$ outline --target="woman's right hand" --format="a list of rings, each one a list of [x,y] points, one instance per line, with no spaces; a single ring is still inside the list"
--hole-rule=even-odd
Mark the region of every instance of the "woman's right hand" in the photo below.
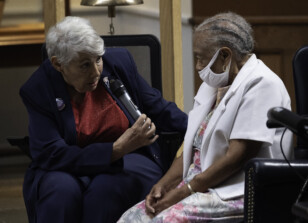
[[[181,156],[175,158],[171,166],[167,172],[152,188],[150,192],[146,197],[145,202],[146,211],[147,215],[151,217],[152,218],[156,216],[167,204],[175,200],[176,199],[168,199],[173,197],[177,199],[176,197],[172,196],[173,195],[172,191],[176,191],[177,186],[178,186],[182,179],[183,165],[183,154],[179,155]]]
[[[161,184],[157,183],[157,184],[153,186],[150,192],[146,197],[145,202],[146,211],[147,215],[149,215],[152,219],[155,215],[155,210],[153,207],[154,204],[160,199],[162,199],[166,192],[165,187]]]
[[[158,136],[159,135],[155,135],[156,128],[154,123],[152,123],[150,118],[148,118],[145,114],[141,114],[140,116],[133,125],[133,126],[129,128],[114,142],[113,147],[112,161],[116,160],[120,158],[126,154],[131,152],[143,146],[145,146],[149,145],[153,143],[157,140]]]

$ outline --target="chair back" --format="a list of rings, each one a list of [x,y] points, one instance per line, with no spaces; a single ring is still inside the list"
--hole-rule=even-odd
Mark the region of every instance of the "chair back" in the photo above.
[[[298,49],[295,54],[293,58],[293,75],[295,91],[296,105],[296,111],[299,115],[308,117],[308,44]],[[301,138],[302,137],[297,136],[297,140],[296,147],[294,153],[296,159],[308,159],[308,142]]]
[[[106,47],[123,47],[127,49],[132,55],[136,64],[139,74],[153,87],[157,89],[162,92],[161,66],[161,46],[159,41],[154,35],[146,34],[141,35],[123,35],[101,36],[104,40]]]

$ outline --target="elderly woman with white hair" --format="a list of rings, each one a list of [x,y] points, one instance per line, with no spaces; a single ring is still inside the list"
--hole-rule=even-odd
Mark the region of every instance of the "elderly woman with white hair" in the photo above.
[[[30,223],[76,223],[81,222],[90,223],[115,222],[126,209],[145,198],[154,184],[161,178],[164,172],[163,154],[157,142],[156,132],[163,131],[177,131],[184,136],[187,125],[187,115],[174,104],[163,99],[159,91],[150,87],[147,83],[138,73],[135,63],[126,49],[112,48],[105,49],[103,40],[94,30],[87,20],[76,17],[67,17],[50,29],[47,35],[46,42],[48,57],[21,88],[20,94],[29,113],[29,128],[30,150],[32,161],[25,175],[24,185],[23,189],[25,202]],[[111,81],[121,80],[132,99],[142,113],[136,121],[110,88]]]
[[[187,131],[184,140],[184,152],[179,154],[166,174],[152,189],[144,201],[136,205],[127,211],[118,222],[222,222],[239,222],[243,221],[244,172],[243,167],[248,160],[254,157],[282,158],[279,148],[279,141],[282,135],[282,129],[269,129],[266,125],[268,109],[278,106],[290,109],[290,98],[282,81],[260,60],[253,54],[254,44],[251,27],[244,18],[234,13],[230,12],[218,14],[207,19],[195,29],[193,40],[193,48],[196,59],[196,68],[203,82],[196,95],[193,109],[189,114]],[[286,154],[290,155],[292,134],[289,132],[284,135],[284,147]]]

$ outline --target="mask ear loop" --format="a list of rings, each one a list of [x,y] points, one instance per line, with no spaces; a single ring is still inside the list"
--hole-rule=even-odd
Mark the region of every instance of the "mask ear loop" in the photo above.
[[[224,73],[226,70],[226,65],[223,65],[222,69]]]
[[[207,67],[208,65],[211,70],[211,67],[215,62],[217,58],[220,51],[220,49],[218,49],[213,56],[211,60],[208,64]]]
[[[224,72],[228,69],[226,68],[230,69],[231,63],[231,59],[228,64],[229,65],[225,65],[225,63],[222,68],[223,72]]]

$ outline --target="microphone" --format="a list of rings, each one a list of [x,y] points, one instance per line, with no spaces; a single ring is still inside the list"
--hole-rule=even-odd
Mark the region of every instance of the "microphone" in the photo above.
[[[141,114],[141,113],[138,108],[133,102],[127,91],[125,87],[121,81],[117,79],[116,80],[112,79],[114,80],[110,80],[110,88],[113,93],[123,104],[129,113],[133,118],[136,121],[139,117]]]
[[[267,112],[268,120],[266,124],[268,128],[274,128],[285,127],[289,129],[296,134],[308,140],[308,119],[301,116],[289,110],[282,107],[275,107],[271,109]]]

